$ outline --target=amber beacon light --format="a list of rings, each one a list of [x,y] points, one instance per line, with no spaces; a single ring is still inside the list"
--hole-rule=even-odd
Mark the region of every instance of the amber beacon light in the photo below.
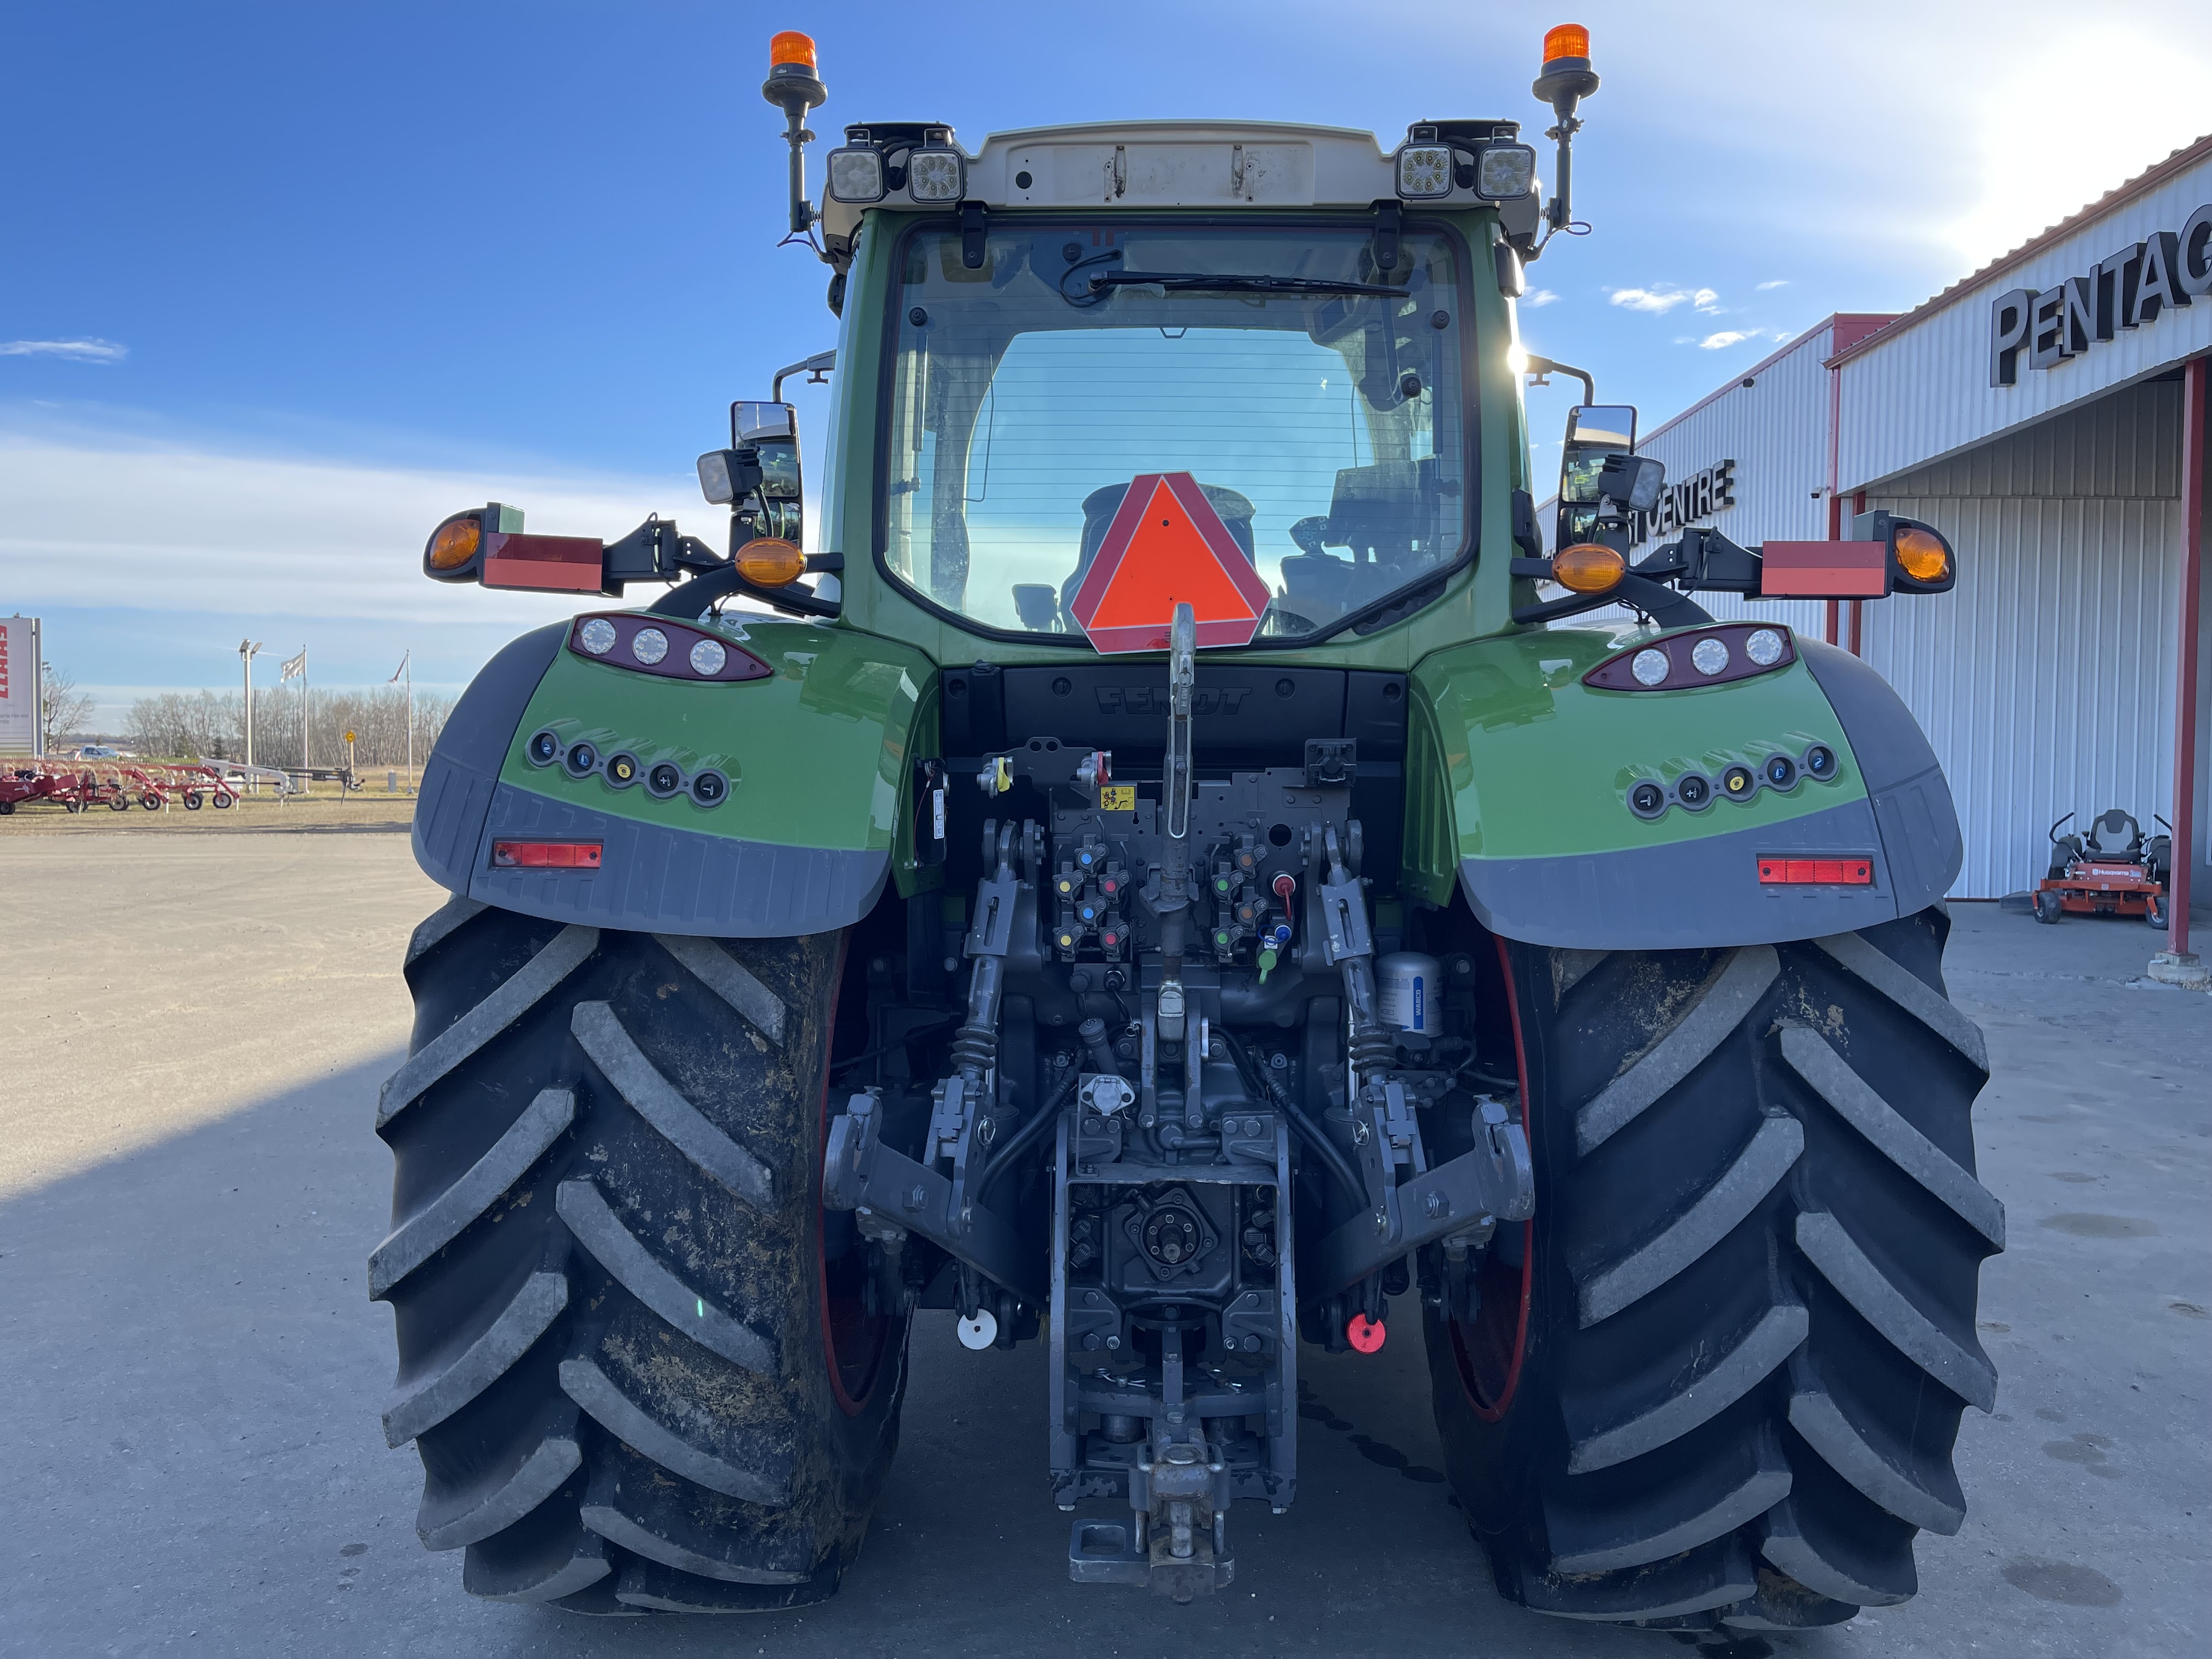
[[[1562,58],[1580,59],[1586,63],[1589,56],[1589,33],[1586,26],[1570,23],[1555,26],[1546,33],[1541,61],[1547,66]]]

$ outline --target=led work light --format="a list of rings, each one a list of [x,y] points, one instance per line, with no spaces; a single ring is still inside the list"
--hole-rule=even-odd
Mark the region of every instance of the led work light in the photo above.
[[[917,203],[928,204],[956,202],[964,195],[964,159],[956,149],[917,149],[909,154],[907,167],[908,195]]]
[[[1489,200],[1508,199],[1527,195],[1534,188],[1535,154],[1532,146],[1516,144],[1495,144],[1486,147],[1480,154],[1475,171],[1475,193]]]
[[[887,192],[884,159],[878,149],[866,146],[841,148],[830,152],[827,158],[827,189],[831,199],[842,203],[864,205],[882,200]]]
[[[1397,159],[1397,193],[1402,198],[1419,199],[1440,198],[1449,194],[1453,182],[1453,156],[1449,146],[1435,144],[1408,145],[1400,151]]]

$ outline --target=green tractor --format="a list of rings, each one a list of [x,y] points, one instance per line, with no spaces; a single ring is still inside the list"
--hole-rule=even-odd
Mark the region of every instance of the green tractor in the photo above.
[[[940,125],[852,125],[808,201],[805,117],[825,95],[804,36],[777,36],[767,95],[788,114],[794,228],[830,264],[836,348],[791,367],[699,464],[706,497],[732,512],[726,556],[656,517],[617,542],[532,534],[501,504],[446,520],[424,552],[434,580],[575,592],[590,609],[507,646],[466,691],[428,765],[413,834],[421,867],[453,894],[408,947],[415,1034],[377,1118],[397,1162],[393,1230],[370,1261],[371,1294],[393,1305],[400,1365],[385,1431],[421,1453],[424,1543],[462,1551],[471,1593],[588,1612],[772,1610],[827,1598],[859,1550],[897,1438],[910,1336],[1049,1350],[1045,1472],[1076,1583],[1144,1585],[1182,1601],[1232,1580],[1240,1498],[1283,1510],[1297,1495],[1298,1357],[1423,1342],[1451,1483],[1504,1595],[1541,1612],[1686,1630],[1820,1626],[1915,1593],[1914,1534],[1962,1522],[1952,1449],[1963,1407],[1991,1407],[1996,1378],[1974,1334],[1978,1263],[2002,1246],[2002,1210],[1977,1180],[1969,1113],[1988,1062],[1941,974],[1960,837],[1944,777],[1911,714],[1860,660],[1769,621],[1713,619],[1692,595],[1875,597],[1948,587],[1951,550],[1929,526],[1870,514],[1850,541],[1745,548],[1696,529],[1631,565],[1631,526],[1663,483],[1626,409],[1585,401],[1571,420],[1553,547],[1538,532],[1513,305],[1526,266],[1570,221],[1568,148],[1595,77],[1577,28],[1553,32],[1535,93],[1555,111],[1556,191],[1509,119],[1421,121],[1398,148],[1321,126],[1152,121],[996,134],[970,154]],[[832,385],[811,554],[788,376]]]

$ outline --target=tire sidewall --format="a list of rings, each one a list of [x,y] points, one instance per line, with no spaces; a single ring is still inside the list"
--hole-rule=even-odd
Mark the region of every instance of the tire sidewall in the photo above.
[[[1425,1310],[1425,1332],[1431,1369],[1435,1410],[1449,1475],[1472,1534],[1490,1554],[1503,1588],[1507,1589],[1508,1561],[1540,1560],[1544,1540],[1532,1533],[1541,1522],[1528,1498],[1540,1490],[1542,1469],[1565,1460],[1566,1432],[1558,1406],[1560,1385],[1552,1373],[1558,1352],[1548,1334],[1558,1316],[1573,1318],[1574,1285],[1562,1257],[1553,1223],[1561,1208],[1554,1191],[1561,1171],[1571,1171],[1577,1156],[1573,1115],[1551,1099],[1544,1022],[1529,1017],[1535,996],[1550,997],[1548,951],[1508,942],[1505,948],[1522,1079],[1524,1127],[1528,1137],[1536,1194],[1535,1212],[1527,1226],[1527,1297],[1518,1366],[1499,1411],[1478,1399],[1465,1360],[1464,1328],[1432,1309]]]

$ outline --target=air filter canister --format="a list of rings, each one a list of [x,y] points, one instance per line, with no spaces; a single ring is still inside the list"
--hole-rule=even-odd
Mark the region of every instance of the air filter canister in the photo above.
[[[1400,951],[1383,956],[1376,964],[1378,1012],[1384,1024],[1408,1033],[1432,1037],[1439,1030],[1441,1010],[1437,1003],[1442,982],[1437,959],[1417,952]]]

